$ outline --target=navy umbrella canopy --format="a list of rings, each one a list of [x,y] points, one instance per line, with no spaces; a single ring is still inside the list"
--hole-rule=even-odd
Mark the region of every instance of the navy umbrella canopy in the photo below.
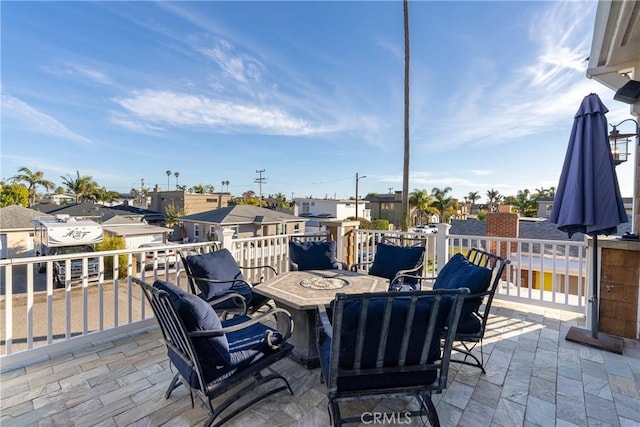
[[[615,234],[619,224],[628,221],[619,188],[615,167],[608,140],[607,121],[605,114],[609,111],[596,94],[591,94],[585,97],[575,117],[566,155],[550,217],[550,222],[557,224],[559,229],[568,233],[570,238],[573,233],[583,233],[591,236]]]
[[[592,259],[593,273],[591,282],[593,295],[589,301],[592,305],[591,328],[591,337],[578,328],[571,328],[566,339],[621,353],[623,344],[607,339],[599,339],[597,331],[598,305],[598,235],[616,234],[618,224],[628,221],[621,196],[613,159],[608,139],[606,114],[608,110],[596,94],[590,94],[584,98],[580,107],[574,118],[573,126],[563,167],[552,208],[549,221],[556,224],[560,230],[567,232],[570,238],[574,233],[582,233],[593,236],[593,250]]]

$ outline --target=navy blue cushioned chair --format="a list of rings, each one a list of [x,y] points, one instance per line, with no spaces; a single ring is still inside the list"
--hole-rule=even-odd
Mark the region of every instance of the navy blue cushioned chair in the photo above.
[[[337,261],[336,256],[336,242],[332,241],[310,240],[302,241],[292,238],[289,242],[290,271],[322,270],[337,269],[347,269],[344,263]]]
[[[240,267],[231,253],[228,249],[224,248],[219,250],[202,254],[188,255],[180,250],[180,255],[188,280],[191,291],[206,301],[213,301],[228,293],[239,294],[243,298],[229,298],[215,304],[213,308],[220,312],[231,313],[250,314],[254,313],[269,302],[269,298],[254,292],[252,288],[255,284],[246,280]],[[261,269],[266,270],[268,274],[277,275],[277,271],[270,266],[245,267],[249,269]]]
[[[432,425],[439,426],[439,419],[431,398],[432,393],[441,393],[446,387],[451,349],[462,305],[462,297],[468,289],[451,290],[369,293],[347,295],[339,293],[331,304],[332,320],[323,305],[318,306],[320,324],[316,335],[322,375],[327,387],[330,415],[334,426],[340,426],[344,423],[353,422],[368,423],[360,416],[343,418],[340,412],[340,403],[345,401],[404,396],[415,396],[420,404],[420,410],[406,411],[409,416],[427,416]],[[396,411],[406,416],[403,407]],[[444,345],[441,349],[441,337],[444,333]]]
[[[455,289],[463,287],[470,290],[464,301],[456,335],[456,345],[453,349],[464,355],[463,359],[452,358],[452,361],[478,367],[485,373],[482,344],[493,299],[505,268],[511,261],[481,250],[474,248],[468,252],[467,257],[460,253],[454,254],[440,271],[433,285],[433,289]],[[479,357],[473,350],[479,345]],[[411,277],[420,281],[425,279],[416,277]]]
[[[174,389],[181,385],[188,387],[192,402],[194,393],[206,404],[209,415],[204,426],[221,425],[255,403],[277,392],[287,390],[293,395],[289,382],[270,367],[291,353],[293,346],[287,342],[293,326],[289,313],[282,309],[271,309],[266,313],[253,317],[239,315],[227,320],[220,320],[212,306],[197,296],[170,283],[157,280],[152,286],[137,278],[131,279],[142,288],[161,328],[170,362],[177,370],[164,396],[168,399]],[[268,319],[272,321],[274,315],[288,320],[278,324],[287,325],[287,330],[279,331],[262,323]],[[275,387],[256,387],[274,381],[280,381],[282,385]],[[222,413],[232,404],[237,406],[222,418]],[[223,395],[225,399],[214,406],[213,400]],[[227,299],[235,297],[228,294],[220,299]]]
[[[377,244],[374,258],[372,262],[359,263],[352,266],[352,271],[357,271],[363,268],[368,269],[368,274],[384,278],[389,280],[389,284],[403,287],[403,289],[410,288],[414,288],[419,281],[417,277],[421,276],[423,267],[425,251],[425,245],[426,239],[418,239],[417,244],[413,244],[414,239],[404,239],[402,245],[391,244],[383,242]]]

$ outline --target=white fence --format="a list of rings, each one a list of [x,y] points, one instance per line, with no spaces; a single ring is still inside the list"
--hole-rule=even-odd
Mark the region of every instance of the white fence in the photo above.
[[[62,288],[55,288],[52,272],[54,261],[64,261],[69,272],[71,259],[78,259],[78,255],[0,260],[0,315],[3,325],[0,329],[0,369],[5,370],[100,340],[154,326],[155,322],[138,289],[132,283],[129,277],[169,280],[186,289],[186,279],[179,261],[173,265],[158,263],[158,248],[148,249],[122,250],[82,254],[83,273],[80,283],[65,282]],[[453,253],[466,251],[473,247],[483,248],[511,260],[496,297],[528,304],[542,305],[580,312],[585,312],[587,281],[587,245],[583,242],[551,241],[447,235],[447,227],[438,228],[438,234],[390,232],[356,229],[352,246],[346,245],[341,236],[337,243],[339,248],[350,247],[355,264],[374,260],[377,243],[385,241],[405,245],[414,245],[418,239],[426,248],[424,277],[434,277]],[[271,265],[279,272],[289,271],[289,240],[293,237],[313,240],[323,238],[325,234],[310,236],[293,236],[285,235],[239,239],[224,239],[223,246],[229,249],[241,266]],[[182,250],[212,251],[219,242],[180,245]],[[88,267],[89,259],[98,257],[99,273],[96,281],[89,281]],[[150,269],[139,268],[137,261],[149,254],[154,254]],[[118,256],[126,259],[125,272],[118,269]],[[261,277],[252,277],[250,272],[247,280],[258,281]],[[42,262],[45,268],[43,273],[39,267]]]

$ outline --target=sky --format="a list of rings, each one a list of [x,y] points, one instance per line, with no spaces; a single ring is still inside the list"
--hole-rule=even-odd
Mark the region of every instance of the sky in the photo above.
[[[167,2],[1,1],[1,178],[9,180],[21,166],[44,172],[44,177],[61,186],[63,176],[88,175],[105,188],[125,193],[133,189],[203,184],[237,195],[249,190],[284,196],[346,199],[355,195],[356,172],[359,176],[359,196],[402,190],[404,131],[404,42],[402,1],[267,2]],[[470,192],[478,192],[486,202],[486,191],[496,189],[504,196],[515,195],[518,190],[557,187],[575,113],[585,95],[596,92],[609,109],[609,124],[630,118],[628,105],[613,100],[614,92],[585,76],[597,5],[595,1],[552,2],[548,1],[509,2],[413,1],[409,3],[410,27],[410,190],[452,187],[451,195],[461,199]],[[616,167],[622,195],[630,198],[633,187],[633,161]]]

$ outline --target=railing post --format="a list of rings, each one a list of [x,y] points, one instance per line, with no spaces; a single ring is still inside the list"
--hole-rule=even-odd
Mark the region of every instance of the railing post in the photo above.
[[[233,236],[235,233],[233,229],[229,228],[222,228],[222,241],[221,248],[226,248],[231,251],[232,249],[232,244]]]
[[[354,234],[352,231],[359,228],[359,221],[322,221],[321,225],[326,227],[333,240],[336,240],[336,259],[341,262],[345,263],[349,266],[355,262],[355,247]]]
[[[449,248],[448,244],[449,232],[451,225],[447,223],[441,223],[436,224],[437,232],[436,237],[437,265],[438,272],[442,269],[448,260],[449,258]]]

